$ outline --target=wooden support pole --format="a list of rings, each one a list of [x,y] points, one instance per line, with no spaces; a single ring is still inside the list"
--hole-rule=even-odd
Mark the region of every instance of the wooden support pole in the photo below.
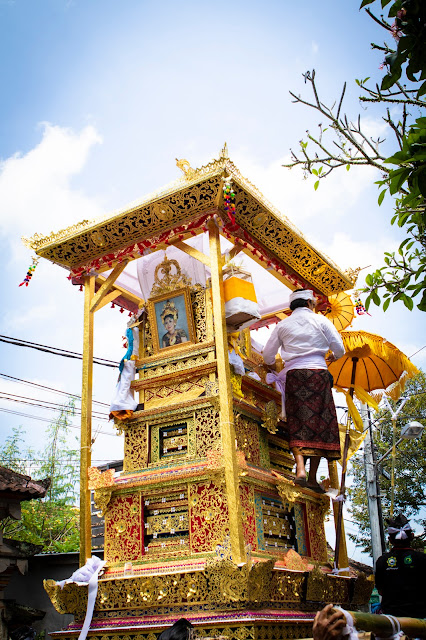
[[[383,615],[349,611],[348,613],[352,616],[355,628],[359,631],[360,630],[374,633],[375,636],[382,638],[393,636],[394,632],[391,621],[387,616]],[[426,620],[422,619],[402,617],[397,617],[402,632],[410,638],[426,638]]]
[[[91,557],[91,508],[90,491],[88,487],[88,470],[91,465],[91,447],[92,431],[91,427],[92,409],[93,365],[93,345],[94,323],[94,313],[91,309],[91,305],[94,294],[95,276],[86,276],[84,280],[84,316],[83,339],[82,385],[81,406],[81,432],[80,455],[80,566],[85,565],[87,559]]]
[[[341,527],[341,531],[339,547],[338,562],[338,568],[344,568],[348,567],[348,558],[344,523],[342,520]],[[328,462],[329,475],[330,479],[330,487],[334,489],[339,489],[339,483],[337,467],[337,462],[333,460]],[[333,503],[333,510],[336,535],[337,533],[339,514],[339,503],[334,501]],[[338,575],[349,575],[349,573],[343,572]]]
[[[209,222],[209,236],[211,267],[212,299],[219,390],[220,423],[224,458],[226,490],[229,514],[230,538],[233,563],[237,564],[245,562],[245,553],[242,523],[242,512],[239,491],[239,477],[236,453],[236,441],[233,411],[233,403],[228,356],[224,301],[221,295],[222,281],[222,258],[221,254],[219,230],[214,221]]]
[[[94,295],[91,301],[90,311],[95,311],[103,299],[112,287],[119,276],[124,270],[128,263],[128,261],[124,261],[116,265],[110,274],[107,278],[101,285],[97,292]]]

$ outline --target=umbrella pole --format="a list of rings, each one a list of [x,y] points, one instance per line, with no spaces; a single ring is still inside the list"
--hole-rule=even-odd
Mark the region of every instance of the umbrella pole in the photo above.
[[[339,566],[339,553],[342,535],[343,521],[343,512],[345,488],[345,483],[347,467],[347,460],[350,438],[349,434],[350,420],[350,416],[348,414],[342,463],[342,474],[339,494],[340,498],[338,505],[338,510],[336,530],[334,570],[338,570]],[[352,363],[351,386],[349,392],[352,398],[354,391],[354,384],[358,357],[352,357]]]

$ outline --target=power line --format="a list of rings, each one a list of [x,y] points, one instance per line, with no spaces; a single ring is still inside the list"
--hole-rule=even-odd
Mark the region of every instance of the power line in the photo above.
[[[16,381],[23,384],[33,386],[40,388],[45,389],[54,393],[64,395],[68,397],[75,398],[81,400],[81,396],[77,394],[70,393],[44,385],[12,376],[6,374],[0,373],[0,377]],[[110,404],[95,400],[91,400],[93,404],[97,404],[108,407]]]
[[[0,408],[0,411],[14,415],[20,416],[49,423],[51,425],[52,421],[48,419],[33,415],[2,408]],[[98,434],[106,435],[110,436],[117,437],[118,434],[110,433],[103,431],[99,430],[95,430],[95,435]],[[81,429],[80,425],[67,424],[67,428],[68,427],[80,430]]]
[[[69,351],[67,350],[31,342],[20,339],[16,339],[8,336],[0,335],[0,342],[3,342],[17,346],[32,348],[40,351],[64,357],[81,360],[83,357],[81,353]],[[118,363],[107,359],[97,357],[93,357],[93,363],[114,368],[118,368]]]
[[[54,403],[49,401],[39,400],[33,398],[29,398],[24,396],[20,396],[15,394],[11,394],[5,395],[5,392],[0,392],[0,400],[12,401],[37,407],[50,410],[56,411],[64,409],[66,413],[74,415],[81,415],[81,411],[76,408],[68,410],[58,403]],[[92,416],[98,420],[103,420],[108,421],[107,414],[95,411],[93,411]],[[29,401],[35,401],[33,402],[27,402]],[[47,406],[52,405],[54,406]]]

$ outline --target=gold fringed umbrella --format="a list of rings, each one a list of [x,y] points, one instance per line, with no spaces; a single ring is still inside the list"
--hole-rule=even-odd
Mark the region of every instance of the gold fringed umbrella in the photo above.
[[[329,370],[333,377],[335,386],[350,389],[357,385],[368,392],[380,389],[387,389],[392,398],[396,400],[403,391],[405,382],[420,371],[411,362],[407,356],[391,343],[380,336],[362,331],[343,331],[341,335],[346,351],[345,355],[329,365]],[[353,372],[353,365],[355,361],[356,366]],[[355,377],[352,381],[353,373]]]
[[[323,313],[333,324],[339,332],[340,332],[347,328],[351,323],[355,316],[354,310],[354,306],[350,297],[347,293],[342,292],[340,293],[328,296],[328,302],[326,310]]]
[[[354,405],[352,400],[354,393],[363,401],[375,405],[371,398],[366,397],[365,392],[390,388],[392,396],[397,399],[403,390],[406,380],[420,372],[404,354],[391,343],[380,336],[362,331],[343,331],[341,334],[346,351],[345,355],[327,366],[333,377],[335,387],[349,390],[347,397],[349,410],[356,426],[360,427],[360,416]],[[345,494],[345,482],[348,453],[350,442],[350,423],[349,418],[346,429],[340,490],[340,497]],[[343,513],[343,502],[339,502],[336,532],[335,559],[335,569],[338,565]]]

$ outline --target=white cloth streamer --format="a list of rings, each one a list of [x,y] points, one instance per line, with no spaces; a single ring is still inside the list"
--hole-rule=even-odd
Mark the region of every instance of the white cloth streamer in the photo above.
[[[333,608],[340,611],[344,614],[346,621],[346,625],[341,632],[341,637],[349,635],[349,640],[358,640],[358,633],[355,628],[353,619],[349,612],[338,606],[336,606]]]
[[[88,599],[86,615],[78,640],[85,640],[91,624],[98,587],[98,581],[99,573],[106,563],[106,561],[102,561],[96,556],[92,556],[83,567],[74,572],[70,578],[56,583],[62,588],[68,583],[75,583],[81,585],[88,585]]]
[[[401,637],[405,634],[401,631],[401,628],[400,623],[398,619],[391,615],[385,614],[380,614],[387,618],[391,622],[393,633],[393,635],[389,636],[386,637],[386,640],[396,640]],[[385,640],[380,638],[377,635],[376,638],[378,640]]]
[[[396,528],[389,526],[387,530],[389,534],[397,534],[395,538],[399,540],[403,539],[403,540],[408,538],[406,531],[412,531],[411,527],[409,523],[408,523],[403,526],[404,527],[398,528]]]

